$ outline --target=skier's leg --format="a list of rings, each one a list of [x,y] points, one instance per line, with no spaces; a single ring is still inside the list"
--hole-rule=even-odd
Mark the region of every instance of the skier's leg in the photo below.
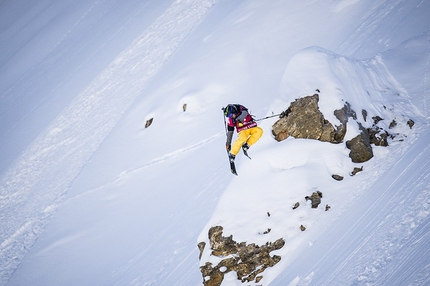
[[[254,127],[250,129],[249,130],[250,136],[246,142],[249,146],[251,146],[257,142],[261,137],[263,133],[263,132],[262,128],[258,127]]]
[[[244,130],[238,133],[238,137],[236,141],[234,143],[231,149],[230,153],[234,155],[237,155],[240,150],[242,146],[247,140],[250,135],[250,130],[252,129],[247,129],[249,130]]]

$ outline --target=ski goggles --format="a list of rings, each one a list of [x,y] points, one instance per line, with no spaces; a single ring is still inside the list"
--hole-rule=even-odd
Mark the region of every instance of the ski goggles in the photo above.
[[[224,113],[226,117],[231,118],[233,114],[233,108],[230,106],[229,106],[224,109]]]

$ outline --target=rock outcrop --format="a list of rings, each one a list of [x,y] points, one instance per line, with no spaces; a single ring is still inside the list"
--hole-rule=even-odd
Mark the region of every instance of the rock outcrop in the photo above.
[[[334,127],[332,123],[325,119],[318,106],[319,97],[318,93],[313,95],[297,99],[291,103],[289,108],[280,114],[280,118],[272,127],[272,133],[277,141],[281,141],[287,139],[288,137],[312,139],[333,143],[342,143],[347,131],[347,125],[349,118],[355,119],[361,133],[352,139],[346,142],[346,146],[350,151],[349,156],[354,163],[361,163],[370,160],[373,156],[372,144],[376,146],[388,146],[388,139],[394,139],[395,136],[377,125],[380,122],[385,120],[378,115],[372,117],[373,121],[372,127],[366,128],[358,121],[356,112],[353,110],[348,102],[345,103],[344,107],[333,112],[336,118],[340,121],[340,125]],[[389,129],[393,129],[398,124],[396,120],[392,120],[389,125]],[[368,114],[366,110],[362,109],[362,115],[365,122],[367,121]],[[410,128],[415,124],[410,119],[407,123]]]
[[[321,203],[321,199],[323,196],[322,192],[318,191],[314,192],[313,192],[311,196],[306,196],[305,199],[306,201],[310,200],[312,208],[318,208],[319,204]]]
[[[150,118],[150,119],[146,121],[145,126],[145,128],[147,128],[152,124],[153,120],[153,118]]]
[[[211,250],[211,254],[218,257],[223,258],[215,267],[211,262],[206,262],[205,265],[200,267],[203,278],[203,284],[206,286],[217,286],[221,285],[225,274],[235,270],[238,280],[245,282],[255,281],[257,284],[263,277],[262,273],[269,267],[272,267],[280,261],[282,257],[275,255],[271,257],[269,252],[282,248],[286,242],[281,238],[272,243],[268,241],[265,245],[261,246],[253,244],[246,244],[246,242],[236,243],[231,236],[225,237],[222,235],[223,231],[223,226],[215,226],[210,229],[208,234]],[[203,244],[201,241],[199,250]]]
[[[362,171],[363,171],[363,166],[359,167],[361,168],[355,167],[354,168],[350,175],[353,176],[354,176],[358,173]]]
[[[337,174],[333,174],[332,177],[333,179],[339,181],[341,181],[345,178],[342,176]]]
[[[354,163],[360,163],[365,162],[369,160],[373,157],[373,152],[372,148],[370,144],[370,140],[369,136],[367,132],[362,132],[362,133],[358,135],[352,139],[346,142],[346,147],[351,150],[349,154],[349,156]]]
[[[329,121],[325,119],[318,106],[319,97],[318,93],[313,95],[301,98],[294,101],[287,110],[282,113],[283,116],[272,126],[272,133],[277,141],[281,141],[291,136],[295,138],[302,138],[319,140],[324,142],[341,143],[346,132],[346,125],[343,124],[335,129],[333,125]]]

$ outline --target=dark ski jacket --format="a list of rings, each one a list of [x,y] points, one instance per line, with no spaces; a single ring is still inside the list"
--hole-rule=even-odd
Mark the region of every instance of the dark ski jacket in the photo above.
[[[238,133],[244,130],[252,128],[257,126],[257,124],[249,113],[247,109],[243,106],[238,104],[233,105],[235,106],[237,111],[236,116],[235,118],[231,117],[228,118],[227,125],[227,140],[226,144],[231,145],[232,138],[235,127]]]

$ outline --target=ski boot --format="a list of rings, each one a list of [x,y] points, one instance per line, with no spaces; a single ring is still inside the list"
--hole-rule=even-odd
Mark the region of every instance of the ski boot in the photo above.
[[[233,163],[235,159],[235,155],[234,155],[230,153],[228,154],[229,158],[229,160],[232,164]]]
[[[242,149],[245,151],[243,152],[247,152],[249,150],[250,146],[246,143],[245,142],[242,146]]]
[[[246,143],[245,142],[242,146],[242,148],[244,155],[250,159],[252,158],[249,156],[247,151],[249,150],[250,146]]]

